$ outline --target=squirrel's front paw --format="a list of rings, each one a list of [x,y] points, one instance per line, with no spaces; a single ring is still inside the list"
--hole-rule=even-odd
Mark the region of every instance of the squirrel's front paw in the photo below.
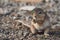
[[[36,33],[36,30],[34,26],[33,26],[31,27],[30,28],[30,29],[33,35],[34,34]]]

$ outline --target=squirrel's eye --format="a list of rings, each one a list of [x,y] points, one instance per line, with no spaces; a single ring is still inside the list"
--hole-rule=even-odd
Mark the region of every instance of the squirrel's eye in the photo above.
[[[42,14],[42,12],[37,13],[40,14]]]

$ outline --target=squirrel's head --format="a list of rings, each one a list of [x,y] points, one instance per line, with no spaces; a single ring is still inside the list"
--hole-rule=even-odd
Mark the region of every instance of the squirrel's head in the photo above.
[[[40,8],[36,8],[32,11],[34,11],[33,14],[33,22],[40,24],[42,24],[44,21],[46,17],[46,12],[44,12],[44,10]]]

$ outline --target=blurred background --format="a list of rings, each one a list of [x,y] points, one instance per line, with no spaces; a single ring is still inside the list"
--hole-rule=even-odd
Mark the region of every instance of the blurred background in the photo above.
[[[0,40],[60,40],[60,0],[0,0]],[[48,33],[51,35],[46,39],[42,36],[44,35],[36,34],[37,35],[32,35],[32,34],[29,29],[29,28],[24,25],[19,24],[18,26],[17,23],[15,20],[15,18],[19,19],[20,16],[17,16],[17,14],[20,15],[24,13],[26,13],[26,11],[21,11],[20,8],[25,6],[34,6],[38,8],[42,8],[43,10],[47,11],[47,15],[49,16],[51,24],[51,27],[54,29],[50,31],[52,32]],[[16,27],[16,25],[17,25],[17,26]]]

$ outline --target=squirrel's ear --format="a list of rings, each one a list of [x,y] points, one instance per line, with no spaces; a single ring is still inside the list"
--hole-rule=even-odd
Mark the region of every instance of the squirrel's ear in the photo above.
[[[47,18],[50,18],[50,16],[48,12],[49,11],[44,10],[46,11],[44,11]]]

